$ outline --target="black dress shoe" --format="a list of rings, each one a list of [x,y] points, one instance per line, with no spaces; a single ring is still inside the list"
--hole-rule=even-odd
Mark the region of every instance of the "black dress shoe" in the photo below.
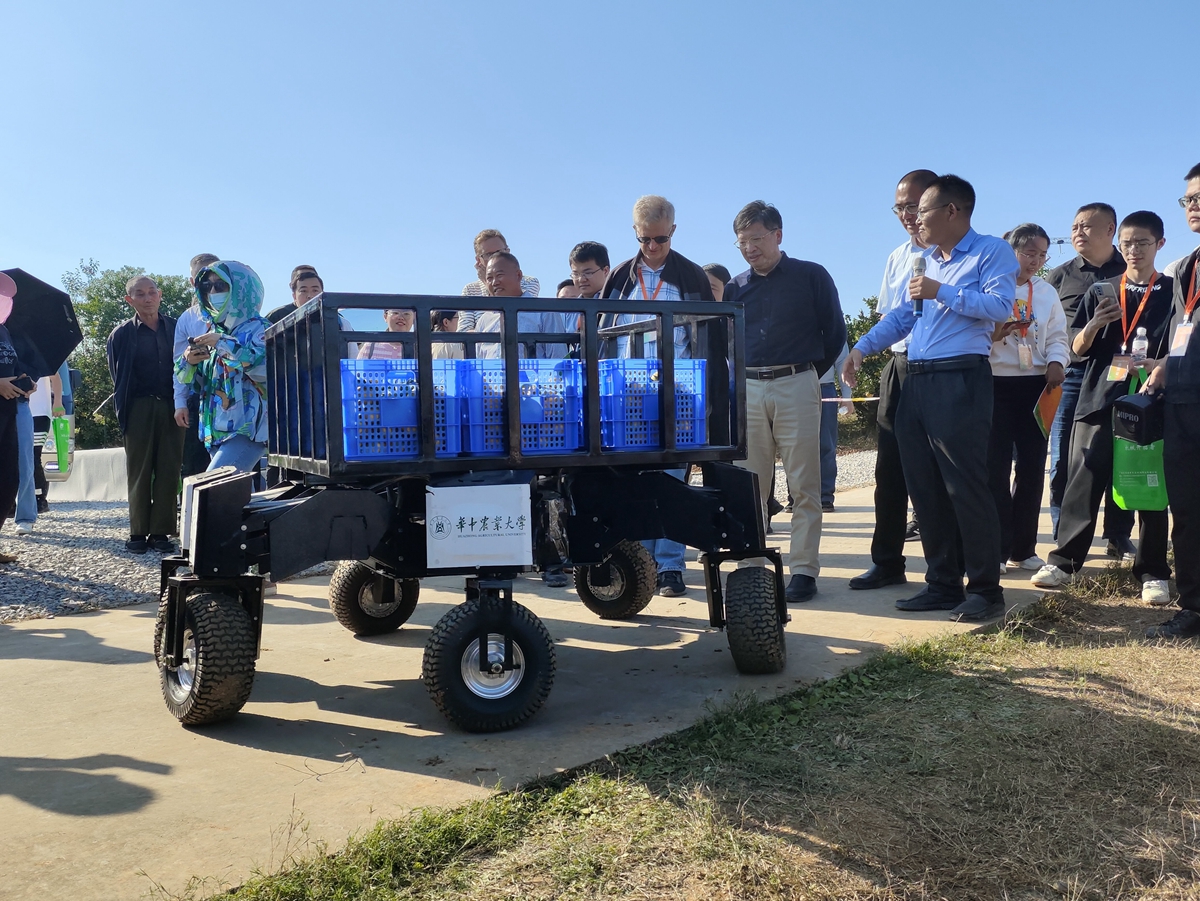
[[[785,592],[786,601],[795,603],[805,602],[813,598],[817,592],[815,577],[799,574],[793,574]]]
[[[989,598],[979,594],[970,593],[963,602],[951,610],[950,618],[955,621],[986,621],[1003,616],[1005,609],[1005,604],[1002,597]]]
[[[783,506],[776,498],[773,494],[767,499],[767,508],[768,518],[772,518],[776,515],[784,510]]]
[[[1136,558],[1137,548],[1128,536],[1109,539],[1106,546],[1106,556],[1119,560],[1133,561]]]
[[[1190,610],[1180,610],[1167,622],[1149,628],[1146,633],[1147,639],[1182,639],[1200,636],[1200,614]]]
[[[889,571],[874,564],[868,571],[849,580],[849,588],[853,590],[870,590],[893,585],[905,584],[907,580],[904,571]]]
[[[939,593],[932,593],[928,587],[913,597],[897,601],[895,605],[897,609],[909,612],[952,610],[964,602],[962,597],[957,597]]]

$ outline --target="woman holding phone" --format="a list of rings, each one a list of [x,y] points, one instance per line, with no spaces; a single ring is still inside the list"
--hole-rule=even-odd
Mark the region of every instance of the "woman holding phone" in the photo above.
[[[4,273],[0,273],[0,529],[2,529],[7,516],[15,501],[19,480],[19,442],[17,428],[17,400],[28,397],[33,385],[21,366],[8,330],[3,324],[9,316],[17,289],[12,279]],[[18,557],[0,551],[0,564],[16,563]]]
[[[1002,572],[1010,567],[1038,571],[1044,563],[1036,554],[1039,515],[1044,487],[1047,443],[1033,412],[1044,389],[1061,386],[1069,356],[1067,322],[1056,290],[1036,274],[1046,263],[1050,238],[1040,226],[1026,222],[1004,235],[1016,253],[1019,268],[1012,316],[995,326],[990,361],[993,374],[993,415],[989,453],[989,480],[1000,520]]]

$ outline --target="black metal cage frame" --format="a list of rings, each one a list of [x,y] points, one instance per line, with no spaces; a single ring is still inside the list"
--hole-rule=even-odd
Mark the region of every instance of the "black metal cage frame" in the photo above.
[[[543,472],[586,466],[638,466],[666,469],[693,463],[740,460],[746,458],[743,306],[738,303],[594,299],[325,293],[292,312],[266,331],[269,429],[268,450],[271,465],[300,476],[344,482],[385,476],[474,470],[531,469]],[[400,460],[346,461],[343,443],[341,360],[349,357],[349,343],[381,341],[404,344],[406,357],[416,358],[421,443],[417,455]],[[501,344],[505,369],[506,454],[495,456],[436,457],[432,344],[440,342],[464,345],[464,356],[474,357],[477,344]],[[521,453],[520,353],[550,342],[576,347],[583,363],[585,447],[564,453]],[[662,363],[658,396],[661,446],[637,450],[602,448],[599,360],[616,357],[616,339],[627,335],[637,354],[647,335],[654,334]],[[677,448],[676,434],[674,329],[688,326],[695,357],[707,360],[705,382],[707,441],[702,447]],[[412,309],[415,313],[414,332],[342,330],[340,316],[344,310]],[[432,331],[431,312],[444,309],[481,309],[501,312],[502,330],[498,333]],[[518,312],[577,312],[583,315],[582,332],[530,333],[518,330]],[[601,328],[603,314],[652,316],[644,321]]]

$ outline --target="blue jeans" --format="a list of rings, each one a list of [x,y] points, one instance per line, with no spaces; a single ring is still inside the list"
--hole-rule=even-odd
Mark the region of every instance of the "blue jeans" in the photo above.
[[[239,472],[252,472],[257,464],[263,459],[266,451],[265,443],[255,442],[243,435],[236,435],[219,444],[212,452],[212,457],[207,471],[214,470],[223,466],[234,466]]]
[[[1066,490],[1070,456],[1070,442],[1084,371],[1083,367],[1068,367],[1062,387],[1062,396],[1051,429],[1049,438],[1050,452],[1050,511],[1052,522],[1052,538],[1057,541],[1061,507]],[[1133,525],[1133,514],[1121,509],[1113,502],[1110,488],[1105,497],[1102,536],[1108,539],[1130,537]]]
[[[37,508],[34,473],[34,423],[29,403],[16,403],[16,422],[19,445],[19,476],[15,518],[15,523],[29,525],[35,524],[37,517]]]
[[[685,568],[685,545],[679,542],[668,539],[648,539],[641,542],[654,556],[658,573],[671,572],[683,572]],[[668,475],[683,480],[685,469],[667,470]]]
[[[837,474],[838,403],[825,402],[825,399],[838,397],[836,384],[823,382],[820,386],[822,399],[820,429],[820,464],[821,498],[822,504],[833,504]]]

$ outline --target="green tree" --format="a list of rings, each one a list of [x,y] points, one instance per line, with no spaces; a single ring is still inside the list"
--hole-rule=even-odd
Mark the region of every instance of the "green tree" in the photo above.
[[[881,372],[891,356],[890,349],[866,359],[858,374],[858,383],[854,393],[857,397],[878,397]],[[866,309],[853,316],[845,315],[848,345],[852,348],[859,339],[878,322],[876,313],[878,298],[874,296],[862,299]],[[861,434],[874,437],[877,427],[876,423],[878,406],[876,401],[855,404],[855,421]]]
[[[125,266],[118,269],[101,270],[96,260],[81,261],[78,268],[63,274],[62,283],[71,296],[84,339],[71,356],[71,366],[81,371],[83,384],[75,399],[76,443],[80,449],[120,446],[122,441],[112,402],[108,401],[97,415],[92,415],[113,392],[113,384],[108,369],[106,352],[108,336],[117,325],[131,317],[132,311],[124,299],[126,282],[132,277],[147,274],[142,267]],[[192,292],[187,276],[151,274],[163,292],[161,312],[176,318],[192,301]]]

